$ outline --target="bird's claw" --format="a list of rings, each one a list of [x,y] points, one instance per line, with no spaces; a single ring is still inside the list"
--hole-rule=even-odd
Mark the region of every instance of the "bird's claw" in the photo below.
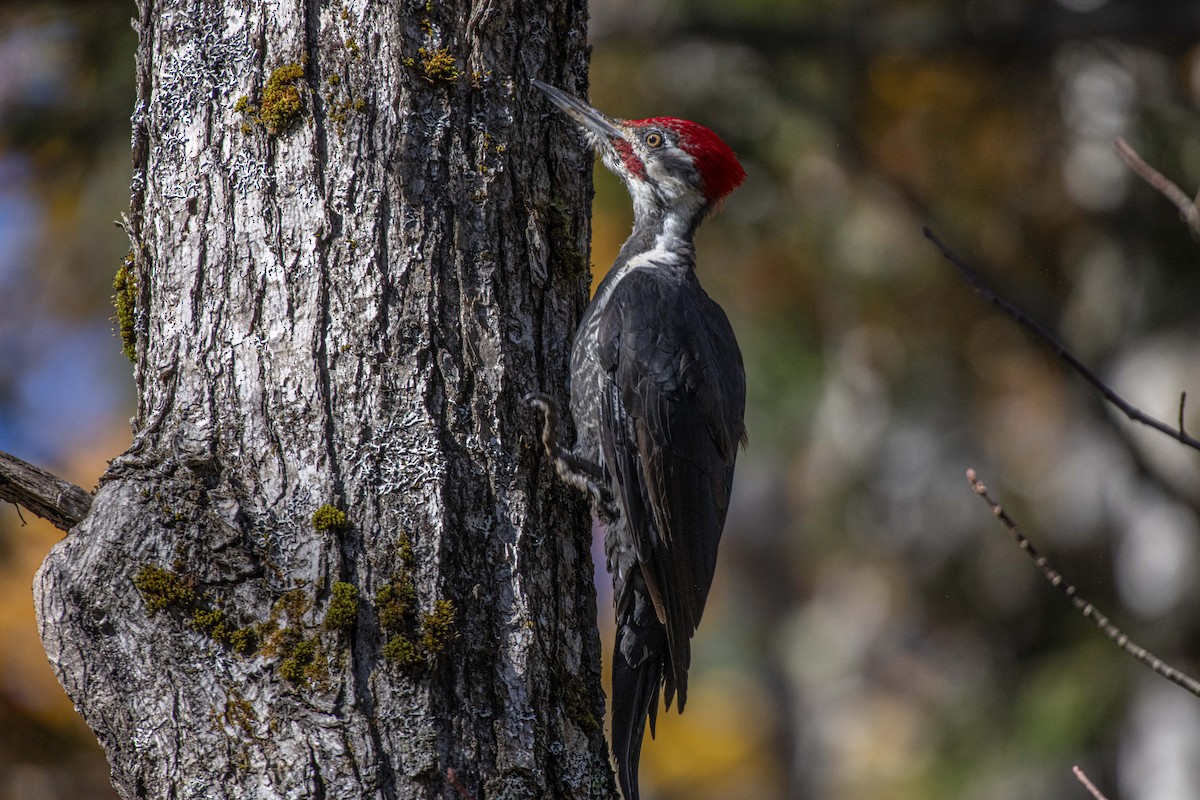
[[[545,392],[533,391],[524,395],[523,402],[540,410],[544,413],[548,412],[552,406],[552,400]]]

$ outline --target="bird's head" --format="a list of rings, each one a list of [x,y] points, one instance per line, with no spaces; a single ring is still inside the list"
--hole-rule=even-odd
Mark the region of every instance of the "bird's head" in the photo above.
[[[666,117],[631,120],[612,119],[575,97],[547,84],[534,80],[534,85],[548,96],[551,102],[582,128],[589,142],[609,169],[622,178],[634,199],[635,213],[674,212],[699,221],[704,215],[720,206],[722,200],[743,182],[745,173],[731,148],[709,128],[688,120]]]

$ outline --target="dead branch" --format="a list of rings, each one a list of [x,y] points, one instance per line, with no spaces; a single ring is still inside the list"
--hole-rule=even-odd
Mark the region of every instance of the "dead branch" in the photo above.
[[[1053,335],[1014,304],[999,295],[984,283],[975,271],[950,249],[927,226],[923,228],[924,234],[980,295],[1003,310],[1017,322],[1049,345],[1058,356],[1101,393],[1102,397],[1131,420],[1155,429],[1196,450],[1200,450],[1200,441],[1186,433],[1182,428],[1175,428],[1141,411],[1119,395],[1076,357]]]
[[[91,505],[92,497],[88,492],[10,454],[0,451],[0,500],[20,505],[65,531],[69,531],[85,517]]]
[[[1118,154],[1145,182],[1158,191],[1177,207],[1182,220],[1187,224],[1194,237],[1200,238],[1200,210],[1197,206],[1197,202],[1188,196],[1181,188],[1150,165],[1123,139],[1119,137],[1113,141],[1113,147]],[[1200,200],[1199,194],[1196,200]]]
[[[1200,683],[1189,675],[1167,664],[1156,656],[1134,642],[1102,613],[1078,594],[1075,586],[1066,581],[1063,576],[1050,566],[1048,561],[1021,531],[1018,526],[997,501],[993,500],[973,469],[968,469],[966,475],[973,489],[989,506],[993,513],[1008,530],[1022,550],[1032,558],[1036,567],[1047,581],[1065,595],[1075,608],[1086,618],[1090,620],[1111,640],[1124,651],[1157,674],[1200,698]]]

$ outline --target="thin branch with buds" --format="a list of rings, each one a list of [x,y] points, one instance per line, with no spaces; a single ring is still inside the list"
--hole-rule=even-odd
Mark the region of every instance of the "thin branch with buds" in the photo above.
[[[1079,766],[1073,766],[1072,770],[1076,778],[1089,792],[1096,800],[1108,800],[1093,783]]]
[[[1158,191],[1177,207],[1182,220],[1187,224],[1194,237],[1200,238],[1200,209],[1197,205],[1200,195],[1193,201],[1181,188],[1145,161],[1128,143],[1125,139],[1119,137],[1113,141],[1114,150],[1143,180]]]
[[[1065,595],[1075,608],[1086,618],[1092,621],[1107,637],[1128,654],[1160,676],[1186,690],[1195,696],[1200,697],[1200,683],[1189,675],[1165,663],[1159,658],[1134,642],[1102,613],[1078,594],[1076,587],[1068,582],[1054,569],[997,501],[988,494],[986,487],[973,469],[968,469],[966,475],[973,489],[989,506],[994,514],[1013,536],[1019,547],[1031,557],[1042,576],[1053,586]]]
[[[1184,432],[1181,421],[1180,428],[1175,428],[1141,411],[1119,395],[1075,356],[1053,335],[1014,304],[1002,297],[985,284],[975,271],[950,249],[927,226],[923,228],[924,235],[940,250],[944,258],[952,264],[978,293],[1011,316],[1014,320],[1048,344],[1058,356],[1101,393],[1102,397],[1133,421],[1150,427],[1196,450],[1200,450],[1200,441]]]

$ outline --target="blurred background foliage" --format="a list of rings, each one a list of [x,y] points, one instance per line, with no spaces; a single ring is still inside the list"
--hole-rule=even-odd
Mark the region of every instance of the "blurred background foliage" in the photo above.
[[[971,465],[1082,592],[1166,661],[1199,673],[1200,466],[1193,452],[1118,418],[1050,352],[970,291],[920,233],[927,223],[1009,297],[1052,328],[1136,406],[1173,422],[1182,390],[1200,398],[1200,251],[1170,205],[1123,167],[1110,145],[1120,135],[1188,191],[1200,184],[1200,8],[1189,0],[593,0],[591,100],[614,116],[687,116],[716,128],[741,155],[750,178],[699,235],[701,279],[734,319],[748,369],[750,447],[742,457],[718,575],[697,642],[689,713],[660,717],[658,740],[645,745],[643,787],[646,800],[773,798],[971,800],[1086,797],[1069,770],[1080,763],[1113,800],[1200,798],[1200,703],[1122,655],[1045,584],[968,487],[963,472]],[[112,223],[128,206],[134,39],[129,2],[63,2],[0,8],[0,447],[90,487],[128,440],[133,381],[111,329],[110,282],[128,243]],[[57,531],[9,507],[0,509],[0,798],[110,797],[103,758],[50,675],[36,637],[28,583]],[[630,228],[629,202],[622,187],[598,169],[592,258],[599,276]],[[601,622],[609,627],[607,576],[600,570]]]

